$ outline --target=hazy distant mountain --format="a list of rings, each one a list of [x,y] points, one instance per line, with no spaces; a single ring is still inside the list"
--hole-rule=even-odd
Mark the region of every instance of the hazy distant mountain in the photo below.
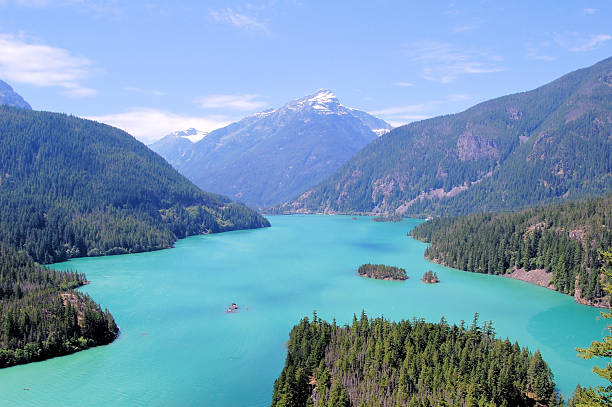
[[[283,212],[318,212],[343,213],[354,212],[420,214],[460,214],[490,210],[509,210],[612,192],[612,57],[589,68],[578,70],[537,89],[484,102],[458,114],[442,116],[402,126],[379,138],[360,151],[336,173],[295,200],[282,206]]]
[[[0,105],[5,105],[22,108],[31,109],[31,107],[18,93],[14,92],[13,88],[4,81],[0,80]]]
[[[192,128],[182,131],[177,131],[167,135],[149,146],[154,151],[166,159],[170,164],[174,166],[181,162],[186,155],[190,154],[195,143],[205,137],[209,133]]]
[[[295,196],[319,182],[341,166],[357,151],[380,135],[390,130],[391,126],[385,122],[366,113],[343,106],[330,90],[323,90],[291,102],[276,110],[269,110],[249,116],[240,121],[209,133],[206,137],[190,146],[183,137],[169,136],[149,146],[164,157],[183,174],[203,189],[225,194],[248,204],[262,207],[280,203]]]

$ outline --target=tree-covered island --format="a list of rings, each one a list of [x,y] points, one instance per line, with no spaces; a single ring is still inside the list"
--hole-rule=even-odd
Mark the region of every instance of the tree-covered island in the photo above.
[[[433,284],[441,282],[440,281],[438,277],[436,272],[432,272],[431,270],[428,270],[423,276],[421,280],[425,283],[429,284]]]
[[[387,265],[381,264],[372,264],[368,263],[360,266],[357,271],[359,276],[377,279],[398,281],[405,280],[409,278],[406,273],[405,269]]]

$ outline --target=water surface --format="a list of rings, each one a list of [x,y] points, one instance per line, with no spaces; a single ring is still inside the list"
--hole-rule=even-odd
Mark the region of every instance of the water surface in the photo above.
[[[421,221],[408,219],[400,223],[379,223],[360,216],[356,221],[346,216],[286,216],[270,218],[273,228],[193,237],[179,241],[174,249],[131,255],[81,259],[54,265],[58,269],[79,269],[93,282],[84,288],[95,300],[111,310],[121,328],[121,337],[110,345],[47,361],[0,370],[0,404],[31,406],[269,406],[273,383],[283,367],[288,333],[293,325],[316,309],[320,317],[346,324],[364,308],[369,316],[383,315],[392,320],[420,317],[436,323],[444,315],[449,322],[471,321],[477,311],[483,320],[493,320],[497,333],[533,350],[539,349],[552,367],[559,389],[569,396],[579,381],[582,385],[598,383],[591,369],[594,363],[577,359],[574,349],[602,336],[605,323],[597,320],[598,310],[577,304],[568,296],[511,279],[463,272],[430,263],[423,256],[426,245],[407,237],[406,233]],[[404,267],[411,278],[403,282],[380,281],[357,277],[355,269],[365,262],[383,263]],[[436,285],[424,285],[419,279],[428,268],[436,271],[442,282]],[[238,314],[225,314],[225,308],[234,301],[242,308]]]

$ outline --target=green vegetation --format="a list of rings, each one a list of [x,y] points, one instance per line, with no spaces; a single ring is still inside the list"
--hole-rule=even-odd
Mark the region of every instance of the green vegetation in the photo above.
[[[73,290],[86,282],[84,275],[49,270],[37,264],[59,261],[74,257],[130,253],[170,247],[177,239],[196,234],[269,226],[268,221],[256,212],[221,196],[202,192],[174,170],[161,158],[125,132],[99,123],[55,113],[41,112],[2,106],[0,110],[0,261],[0,367],[45,359],[112,342],[117,335],[118,329],[111,314],[102,310],[90,297]]]
[[[448,266],[472,272],[495,274],[503,274],[515,268],[528,270],[543,269],[551,273],[551,282],[556,290],[574,296],[585,303],[607,305],[601,281],[601,260],[598,251],[612,248],[612,196],[602,198],[530,209],[514,213],[480,214],[456,218],[438,218],[415,227],[411,232],[411,236],[431,244],[424,254],[429,258]]]
[[[381,318],[369,319],[363,312],[360,319],[354,318],[352,325],[342,327],[320,320],[315,313],[312,320],[305,318],[291,330],[285,366],[274,385],[272,407],[305,406],[337,407],[360,406],[506,406],[561,405],[559,397],[555,392],[552,372],[538,351],[533,354],[508,340],[496,339],[493,327],[489,322],[479,327],[476,314],[472,326],[450,326],[443,320],[436,325],[417,319],[392,323]]]
[[[24,251],[18,252],[4,244],[0,243],[0,368],[41,360],[71,353],[91,347],[112,342],[118,334],[118,328],[108,310],[104,311],[88,296],[73,290],[86,282],[84,275],[75,273],[54,271],[38,265]]]
[[[397,211],[407,216],[444,215],[461,215],[486,211],[505,211],[570,200],[612,192],[612,123],[609,119],[612,111],[612,57],[587,68],[576,71],[537,89],[484,102],[458,114],[442,116],[402,126],[375,140],[356,154],[341,168],[327,179],[295,200],[277,209],[281,212],[370,213],[374,211],[392,213]]]
[[[368,264],[370,263],[361,265],[358,269],[358,275],[365,277],[378,279],[389,280],[404,280],[408,279],[405,269],[387,265],[381,264]]]
[[[583,388],[578,385],[573,397],[568,403],[568,407],[589,406],[599,406],[612,405],[612,365],[609,360],[612,358],[612,325],[608,324],[608,334],[604,337],[602,341],[594,341],[588,348],[578,349],[579,357],[586,359],[597,358],[601,357],[608,360],[604,368],[598,367],[594,367],[594,372],[599,376],[608,381],[608,385],[604,387],[599,385],[597,388]],[[604,263],[602,271],[606,278],[604,289],[607,293],[612,294],[612,251],[600,252]],[[612,318],[612,305],[608,312],[601,312],[603,318],[608,319]]]
[[[0,240],[18,249],[25,249],[37,262],[48,263],[75,257],[139,252],[170,247],[177,239],[196,234],[268,226],[268,221],[253,210],[221,196],[203,192],[170,167],[164,160],[125,132],[106,125],[61,114],[20,109],[2,106],[0,112]]]
[[[440,281],[438,277],[436,272],[431,272],[433,271],[429,270],[422,276],[422,281],[428,284],[432,284],[439,283]]]
[[[402,215],[398,214],[390,214],[392,215],[380,216],[371,219],[372,221],[377,222],[398,222],[402,221],[403,217]]]

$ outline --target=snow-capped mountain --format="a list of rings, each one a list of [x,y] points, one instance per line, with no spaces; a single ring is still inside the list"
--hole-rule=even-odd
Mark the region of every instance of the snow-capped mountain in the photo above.
[[[263,207],[274,205],[294,197],[322,180],[342,165],[356,152],[370,142],[391,129],[389,124],[367,113],[344,106],[330,90],[321,90],[308,96],[292,101],[277,109],[271,109],[251,115],[235,123],[211,132],[196,143],[191,143],[179,136],[168,136],[152,145],[152,149],[162,155],[177,169],[203,189],[224,194],[254,206]]]
[[[169,134],[149,146],[154,151],[166,159],[173,166],[184,159],[193,149],[194,143],[203,139],[208,133],[194,128],[188,128],[190,129],[174,132]]]
[[[5,105],[27,109],[31,109],[31,107],[22,97],[22,96],[15,92],[12,87],[5,82],[0,79],[0,105]]]

